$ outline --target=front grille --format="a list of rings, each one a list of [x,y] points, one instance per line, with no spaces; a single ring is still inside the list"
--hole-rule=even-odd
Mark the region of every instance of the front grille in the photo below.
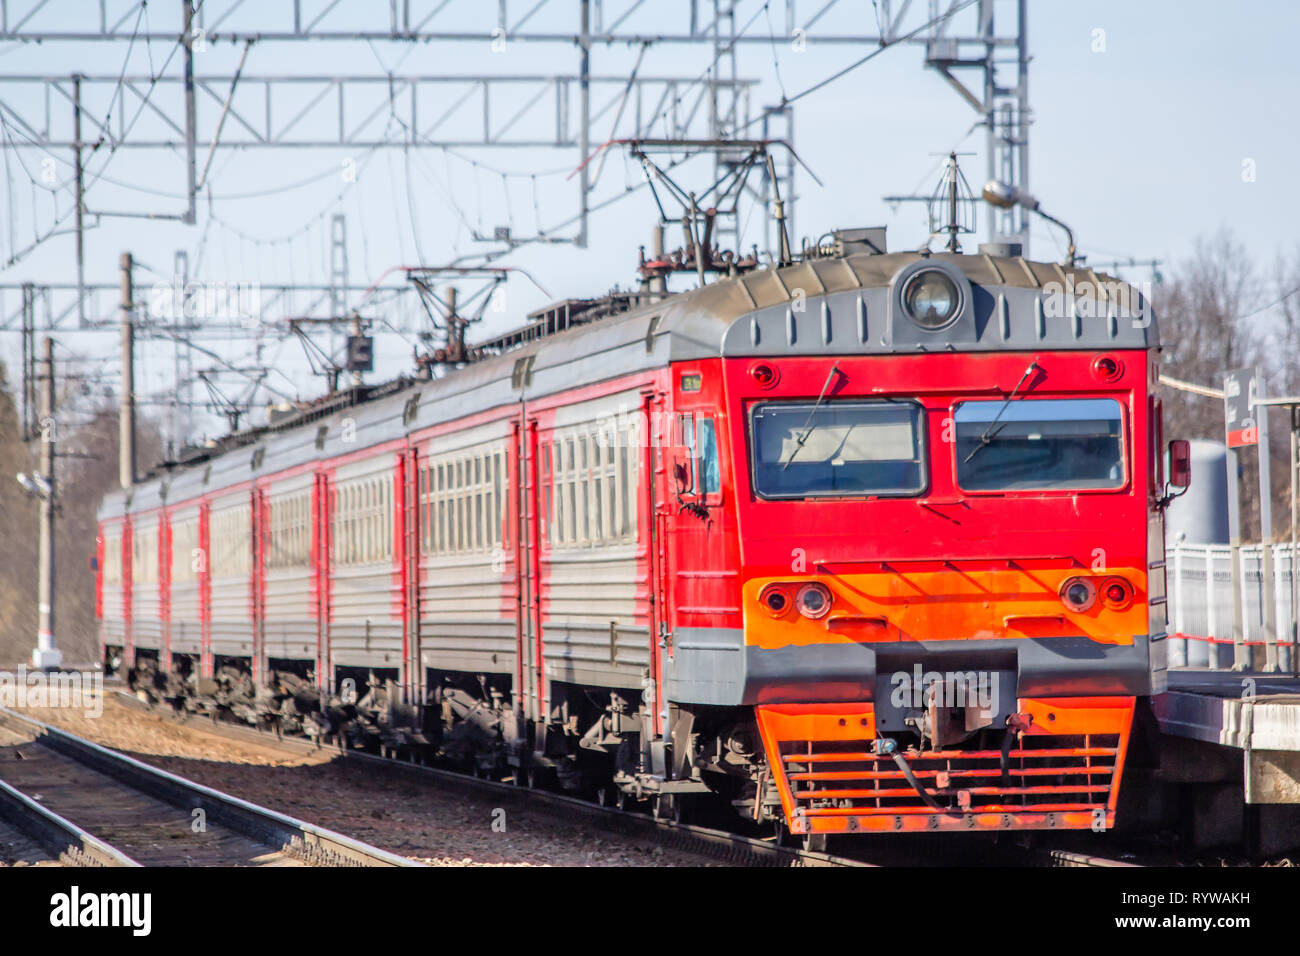
[[[1089,809],[1107,803],[1119,744],[1118,735],[1028,738],[1009,752],[1007,772],[1003,777],[1001,750],[947,750],[904,753],[915,777],[942,804],[953,810],[1008,810],[1053,811]],[[859,743],[832,741],[788,741],[780,744],[784,769],[798,807],[810,815],[862,811],[891,812],[928,807],[892,759],[862,751]]]
[[[1111,708],[1095,711],[1096,732],[1053,734],[1038,724],[1012,741],[1004,761],[1002,749],[951,748],[902,753],[912,774],[939,807],[937,811],[918,793],[891,755],[878,755],[874,749],[874,719],[868,704],[852,710],[812,704],[816,711],[773,713],[776,708],[759,708],[760,727],[791,830],[930,829],[970,826],[998,828],[1083,827],[1112,822],[1131,709]],[[986,737],[989,746],[1003,744],[1004,731]]]

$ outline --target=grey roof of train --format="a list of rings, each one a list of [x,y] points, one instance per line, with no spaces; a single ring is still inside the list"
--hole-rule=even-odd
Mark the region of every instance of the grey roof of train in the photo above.
[[[973,293],[967,302],[977,318],[961,341],[960,350],[1108,349],[1157,347],[1156,322],[1116,321],[1113,289],[1132,289],[1127,283],[1088,269],[985,255],[908,252],[813,259],[727,278],[533,341],[497,356],[482,359],[433,380],[396,384],[391,394],[322,414],[312,409],[223,450],[219,444],[210,457],[143,480],[131,491],[131,512],[180,501],[314,459],[328,459],[397,438],[412,430],[512,403],[678,361],[741,355],[889,354],[928,351],[923,342],[902,341],[891,331],[895,277],[930,263],[967,278]],[[1091,305],[1057,318],[1044,313],[1044,290],[1053,287],[1072,289]],[[100,506],[100,517],[119,517],[126,509],[126,491],[108,493]],[[529,384],[519,389],[511,382],[518,362],[533,355]],[[339,426],[345,417],[354,420],[356,440],[345,443]]]

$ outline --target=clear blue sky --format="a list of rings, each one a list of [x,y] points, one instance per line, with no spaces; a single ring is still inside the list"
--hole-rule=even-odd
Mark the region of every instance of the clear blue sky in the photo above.
[[[1208,0],[1102,0],[1086,4],[1030,0],[1031,189],[1049,211],[1073,225],[1082,252],[1097,261],[1130,256],[1165,259],[1165,271],[1188,253],[1195,238],[1227,225],[1267,265],[1281,249],[1296,250],[1297,188],[1300,3],[1258,0],[1230,5]],[[236,281],[326,280],[326,232],[331,211],[348,215],[351,280],[360,283],[399,263],[444,261],[480,248],[465,235],[469,227],[510,223],[518,234],[558,221],[575,212],[574,151],[422,151],[406,160],[398,149],[365,156],[356,150],[218,152],[211,187],[217,197],[269,192],[256,198],[218,200],[195,227],[109,218],[87,236],[88,275],[113,282],[118,253],[126,248],[159,273],[169,272],[174,249],[188,249],[206,278]],[[893,248],[915,247],[926,235],[920,206],[887,207],[883,194],[931,191],[938,177],[938,154],[953,148],[975,152],[962,165],[976,191],[984,180],[984,132],[970,129],[977,116],[936,74],[923,68],[921,47],[899,46],[797,104],[797,150],[825,184],[799,177],[798,232],[815,235],[835,227],[888,224]],[[477,44],[410,46],[318,43],[252,49],[245,74],[320,72],[570,72],[577,56],[564,46],[510,47],[497,55]],[[530,269],[556,297],[593,295],[635,282],[636,248],[647,242],[655,210],[643,190],[593,215],[591,248],[529,247],[501,261]],[[816,45],[798,54],[783,37],[784,7],[772,0],[769,17],[755,0],[741,0],[736,21],[776,43],[742,47],[738,72],[761,81],[755,105],[803,90],[868,51]],[[91,208],[178,211],[181,200],[112,185],[110,179],[176,195],[184,188],[184,168],[176,155],[122,152],[90,161],[106,175],[88,195]],[[7,48],[0,43],[0,72],[117,74],[123,66],[124,45],[52,44]],[[34,190],[11,150],[0,243],[5,259],[50,223],[50,198]],[[0,276],[3,282],[68,280],[72,273],[72,240],[56,236]],[[708,63],[707,49],[659,47],[647,54],[642,73],[698,75]],[[686,0],[658,0],[632,16],[624,30],[681,29]],[[843,0],[817,27],[875,31],[870,0]],[[64,345],[93,369],[117,347],[112,336],[66,335]],[[441,17],[448,27],[490,27],[496,5],[462,0]],[[516,325],[546,297],[517,282],[495,327]],[[301,369],[298,346],[268,343],[266,355],[300,381],[304,397],[315,389]],[[144,350],[142,389],[169,391],[167,353]],[[576,5],[554,0],[529,27],[573,31]],[[616,195],[638,172],[614,154],[601,174],[600,196]],[[596,48],[593,72],[620,75],[630,71],[636,51]],[[135,47],[127,72],[148,73],[172,52],[169,43]],[[55,0],[45,22],[97,17],[98,3]],[[222,46],[197,57],[196,72],[229,73],[239,52]],[[381,348],[383,376],[406,372],[410,345],[395,339]],[[1034,257],[1058,258],[1064,245],[1052,227],[1034,223]],[[365,6],[353,1],[327,21],[340,29],[366,21]],[[0,98],[21,111],[35,108],[34,90],[8,85]],[[360,163],[359,182],[346,188],[332,172],[349,155]],[[151,3],[153,28],[171,29],[173,6]],[[501,169],[542,175],[506,178],[472,165],[471,159]],[[606,0],[606,24],[617,18],[627,1]],[[595,121],[592,141],[604,140],[611,118]],[[386,24],[387,4],[373,4],[372,24]],[[12,362],[17,338],[3,335],[4,358]],[[27,169],[36,173],[42,155],[24,150]],[[908,23],[920,24],[927,5],[916,1]],[[134,3],[118,0],[109,9],[129,15]],[[802,0],[800,21],[822,6]],[[1246,160],[1254,161],[1255,181],[1242,181]],[[248,350],[233,344],[221,349],[234,360]],[[512,0],[512,20],[532,5]],[[2,305],[8,315],[18,302],[9,294]],[[1099,30],[1104,31],[1105,52],[1095,52]]]

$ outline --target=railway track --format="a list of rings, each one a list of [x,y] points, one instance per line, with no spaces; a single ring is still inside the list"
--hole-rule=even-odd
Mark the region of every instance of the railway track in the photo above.
[[[35,847],[48,859],[66,865],[115,867],[140,865],[120,850],[91,835],[73,823],[7,783],[0,779],[0,818],[16,835]]]
[[[493,795],[499,802],[548,807],[558,813],[579,814],[605,830],[646,838],[667,849],[688,852],[736,865],[776,867],[871,866],[869,862],[823,853],[806,851],[727,831],[664,820],[562,794],[474,776],[468,774],[349,749],[335,750],[346,759],[364,763],[387,773],[395,773],[423,783],[436,782],[468,792]],[[201,729],[229,739],[256,743],[263,747],[276,747],[287,753],[313,753],[321,749],[313,742],[227,722],[202,722]],[[135,709],[161,715],[180,726],[191,723],[142,701],[126,690],[117,689],[118,700]]]
[[[81,865],[118,866],[416,866],[423,865],[339,834],[193,782],[8,709],[0,707],[0,816],[63,862]]]
[[[874,866],[913,862],[893,853],[881,861],[798,849],[733,832],[658,819],[643,813],[631,812],[567,795],[479,777],[455,771],[345,748],[335,748],[340,756],[427,783],[434,781],[469,792],[488,793],[507,801],[547,806],[559,813],[580,814],[605,829],[648,838],[666,848],[694,853],[736,865],[777,867]],[[202,722],[202,729],[229,739],[250,742],[296,754],[317,752],[320,745],[305,739],[286,736],[231,722]],[[1023,865],[1085,867],[1130,866],[1134,864],[1062,850],[1013,851],[1010,858],[991,861]],[[133,709],[160,715],[180,726],[194,723],[144,701],[124,689],[115,690],[119,700]]]

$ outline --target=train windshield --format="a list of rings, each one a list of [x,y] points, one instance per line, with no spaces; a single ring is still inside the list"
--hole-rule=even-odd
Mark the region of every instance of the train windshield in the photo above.
[[[1008,402],[1000,400],[963,402],[956,407],[954,418],[956,442],[957,482],[965,490],[1072,490],[1120,488],[1125,482],[1121,403],[1112,399],[1053,400],[1047,399],[1018,399]]]
[[[765,403],[754,407],[751,419],[753,477],[756,494],[766,498],[802,498],[819,496],[912,495],[924,491],[925,477],[920,404],[902,401],[878,402],[833,401]]]

